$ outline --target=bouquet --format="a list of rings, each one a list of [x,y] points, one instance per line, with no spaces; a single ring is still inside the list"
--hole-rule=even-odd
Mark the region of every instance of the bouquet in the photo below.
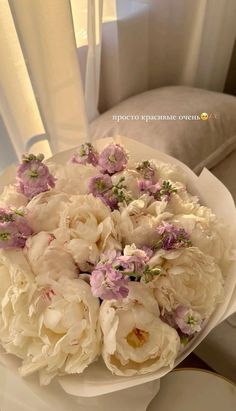
[[[6,354],[12,354],[20,359],[19,374],[24,377],[38,371],[41,385],[48,385],[55,376],[86,374],[87,370],[105,366],[111,373],[122,378],[150,375],[147,380],[151,380],[168,372],[180,358],[191,350],[209,331],[209,325],[216,312],[219,320],[228,305],[235,286],[235,252],[232,233],[225,223],[215,215],[212,210],[200,201],[197,177],[190,182],[186,167],[144,156],[136,162],[131,149],[128,153],[124,146],[115,142],[104,144],[100,150],[89,143],[82,144],[66,162],[55,161],[43,162],[43,155],[25,154],[17,169],[16,182],[5,187],[0,197],[0,342]]]

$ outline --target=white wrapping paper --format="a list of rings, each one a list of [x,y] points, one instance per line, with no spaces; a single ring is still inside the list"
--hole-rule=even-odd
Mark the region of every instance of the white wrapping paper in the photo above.
[[[114,376],[106,368],[102,360],[100,360],[88,367],[82,375],[71,375],[58,378],[59,383],[66,393],[77,397],[78,410],[101,410],[105,411],[111,408],[113,411],[124,410],[145,410],[147,406],[159,389],[159,383],[157,380],[170,371],[170,367],[166,367],[154,373],[133,377],[122,377]],[[209,206],[218,217],[223,219],[231,228],[235,240],[236,238],[236,212],[234,202],[230,193],[224,185],[205,168],[199,177],[198,177],[186,166],[179,161],[163,153],[161,153],[149,147],[130,139],[118,136],[114,138],[107,138],[96,141],[94,145],[100,150],[109,143],[114,142],[123,144],[130,153],[131,161],[138,161],[155,158],[162,161],[179,165],[186,173],[188,180],[188,191],[199,196],[201,203]],[[215,326],[236,311],[236,261],[234,261],[229,270],[225,286],[225,297],[224,302],[219,305],[203,329],[194,340],[191,341],[175,362],[175,366],[181,362],[189,353],[193,351]],[[15,170],[13,167],[0,177],[0,189],[14,180]],[[7,366],[17,369],[17,359],[9,356],[0,351],[0,361]],[[64,164],[71,156],[74,150],[70,150],[56,155],[51,160],[60,164]],[[115,393],[123,389],[122,393]],[[31,381],[28,377],[26,381]]]

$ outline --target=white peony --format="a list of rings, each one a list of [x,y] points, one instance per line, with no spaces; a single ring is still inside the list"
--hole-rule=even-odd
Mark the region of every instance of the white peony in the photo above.
[[[28,333],[29,328],[28,321],[28,314],[27,310],[36,287],[34,280],[34,276],[27,262],[22,250],[8,250],[0,252],[0,275],[1,279],[0,284],[0,340],[1,344],[8,354],[9,353],[14,354],[23,359],[27,356],[27,349],[30,338],[35,335],[30,332]],[[21,328],[24,323],[24,330]]]
[[[121,235],[123,244],[132,244],[134,243],[137,247],[141,247],[145,245],[149,246],[154,243],[156,238],[156,234],[155,229],[157,225],[156,219],[149,215],[130,215],[128,209],[122,209],[120,216],[120,221],[119,228]]]
[[[103,252],[111,242],[113,246],[120,248],[118,237],[114,224],[111,211],[99,198],[95,198],[91,193],[90,195],[72,196],[70,203],[66,204],[61,214],[59,225],[59,230],[55,232],[55,236],[59,238],[63,237],[64,232],[64,239],[67,243],[70,250],[72,250],[74,256],[77,263],[84,263],[77,258],[75,252],[75,242],[72,248],[69,241],[75,239],[81,239],[91,245],[96,244],[100,252]]]
[[[121,301],[117,300],[104,301],[101,306],[100,313],[100,322],[103,335],[103,347],[102,354],[106,365],[111,372],[117,375],[127,376],[131,376],[155,371],[165,366],[172,367],[180,347],[180,340],[176,331],[160,319],[158,306],[153,296],[152,290],[145,287],[138,283],[130,283],[130,289],[129,296],[125,299]]]
[[[187,190],[185,185],[181,183],[177,182],[177,183],[170,181],[173,187],[177,188],[177,193],[172,193],[166,207],[166,211],[171,213],[174,214],[182,214],[180,213],[188,214],[193,213],[200,207],[199,202],[199,198],[196,196],[191,195]]]
[[[234,257],[231,233],[228,227],[215,216],[209,208],[201,206],[196,212],[196,214],[180,214],[176,215],[170,220],[174,225],[182,227],[189,233],[192,244],[200,249],[204,253],[212,256],[222,269],[222,273],[225,274],[228,266]]]
[[[142,194],[139,198],[130,202],[127,207],[122,207],[125,208],[126,208],[130,215],[137,215],[144,214],[148,214],[148,207],[153,203],[153,199],[147,194]]]
[[[65,204],[69,202],[70,198],[67,194],[58,192],[54,190],[51,190],[46,192],[39,194],[30,201],[27,206],[28,213],[27,217],[34,232],[37,233],[41,231],[53,231],[58,227],[61,213],[64,210]]]
[[[71,279],[62,277],[57,281],[47,282],[44,286],[37,284],[22,251],[1,252],[0,256],[0,272],[1,276],[0,295],[1,299],[0,310],[0,342],[7,353],[14,354],[23,360],[19,371],[23,377],[39,370],[41,384],[48,384],[56,374],[81,373],[100,354],[101,334],[98,323],[99,301],[92,295],[90,287],[87,283],[79,279]]]
[[[186,175],[182,169],[179,166],[155,160],[151,160],[150,162],[152,166],[154,166],[156,171],[155,174],[155,179],[156,181],[160,179],[165,180],[170,180],[180,182],[185,184],[187,179]]]
[[[55,173],[55,177],[57,178],[55,189],[62,192],[69,194],[89,194],[88,187],[88,182],[90,178],[95,176],[100,173],[96,168],[91,165],[83,165],[72,163],[68,163],[65,165],[59,167]]]
[[[112,181],[116,186],[122,177],[125,180],[121,183],[126,187],[126,190],[130,193],[131,197],[135,199],[139,198],[140,194],[140,192],[138,184],[138,180],[140,179],[140,174],[136,171],[131,169],[127,169],[127,170],[122,171],[113,175],[112,177]]]
[[[17,208],[26,206],[28,202],[28,199],[22,194],[18,192],[17,191],[15,186],[13,185],[9,185],[5,187],[4,187],[3,191],[0,195],[0,207],[13,206]]]
[[[172,213],[165,213],[166,202],[154,201],[148,195],[144,194],[138,199],[133,201],[126,207],[121,208],[119,218],[117,216],[117,228],[121,236],[123,244],[130,244],[134,243],[137,247],[141,247],[144,245],[153,245],[157,238],[156,228],[164,218],[172,217]]]
[[[172,214],[188,214],[195,213],[195,212],[199,206],[198,200],[197,197],[193,197],[191,196],[187,193],[181,193],[177,192],[179,193],[173,193],[171,196],[166,208],[166,211]]]
[[[203,318],[208,318],[214,310],[218,302],[221,302],[223,291],[223,279],[221,271],[219,267],[211,256],[206,255],[200,251],[197,247],[191,247],[170,251],[160,250],[148,261],[151,268],[159,266],[163,272],[150,284],[155,287],[155,295],[158,302],[163,311],[172,311],[179,305],[186,306],[200,313]]]
[[[24,251],[30,265],[35,275],[40,277],[37,281],[43,282],[47,281],[48,277],[52,278],[56,280],[62,276],[70,278],[76,278],[78,274],[78,271],[72,256],[65,248],[64,245],[59,243],[52,234],[43,232],[43,231],[29,238],[26,242]]]
[[[101,345],[101,332],[98,324],[99,304],[98,299],[93,296],[89,285],[84,280],[76,279],[60,278],[59,281],[51,283],[50,288],[44,289],[38,289],[29,308],[29,321],[37,331],[37,337],[32,338],[28,346],[27,354],[19,371],[22,376],[26,376],[36,371],[39,371],[40,379],[40,383],[44,385],[48,384],[55,375],[82,373],[87,366],[95,360],[100,353]]]
[[[94,243],[91,244],[88,240],[80,239],[82,238],[76,238],[78,239],[73,239],[67,242],[66,247],[73,257],[74,260],[82,272],[91,272],[99,259],[100,253],[97,245]]]

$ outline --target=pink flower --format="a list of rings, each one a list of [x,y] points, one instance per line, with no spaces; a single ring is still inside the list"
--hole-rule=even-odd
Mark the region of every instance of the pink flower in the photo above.
[[[22,159],[22,163],[18,166],[17,173],[17,187],[18,191],[25,195],[28,199],[32,199],[34,197],[39,193],[47,191],[55,186],[55,179],[50,173],[48,167],[44,164],[42,162],[44,158],[43,153],[36,156],[32,154],[27,155],[23,155]]]
[[[137,165],[136,170],[141,174],[143,178],[148,180],[152,180],[155,175],[155,169],[148,160],[145,160]]]
[[[112,182],[111,177],[107,174],[102,174],[90,178],[88,184],[89,192],[90,192],[95,196],[100,196],[112,188]]]
[[[170,233],[175,229],[177,228],[174,225],[164,221],[161,225],[157,227],[157,232],[161,235],[165,234],[166,233]]]
[[[75,152],[71,160],[72,163],[83,164],[83,165],[88,164],[92,164],[93,166],[97,166],[98,162],[98,153],[92,145],[91,143],[86,143],[81,145],[76,153]]]
[[[6,209],[0,208],[0,248],[4,249],[13,248],[23,248],[25,244],[26,240],[32,233],[32,231],[26,219],[22,210],[16,210]]]
[[[157,232],[161,235],[161,239],[159,241],[156,246],[156,248],[162,248],[166,250],[177,249],[184,247],[189,247],[192,245],[189,234],[186,232],[184,228],[180,228],[175,226],[175,225],[164,222],[158,227],[157,228]]]
[[[140,191],[145,191],[143,192],[149,191],[149,189],[152,185],[153,187],[153,184],[151,180],[145,179],[140,180],[138,182],[138,186]]]
[[[96,268],[92,273],[90,281],[91,288],[93,295],[102,299],[107,300],[116,299],[116,300],[124,298],[128,296],[129,290],[127,287],[129,280],[129,278],[116,270],[112,268],[111,264],[104,264],[104,265]]]
[[[152,248],[148,246],[144,245],[141,249],[145,252],[147,257],[147,261],[153,256],[154,252]]]
[[[143,179],[138,181],[139,190],[145,192],[151,196],[153,196],[157,201],[166,200],[164,201],[169,201],[172,193],[176,193],[177,189],[168,181],[164,180],[164,181],[153,184],[152,180],[147,179]]]
[[[108,190],[107,192],[103,194],[100,198],[111,210],[114,210],[118,208],[118,199],[116,195],[114,194],[113,190]]]
[[[182,333],[187,335],[191,335],[201,330],[202,320],[202,318],[198,312],[194,311],[190,308],[183,306],[178,306],[175,311],[174,318],[176,324]]]
[[[113,174],[120,171],[124,169],[127,164],[128,160],[128,158],[127,154],[124,149],[124,148],[117,144],[111,144],[105,148],[102,152],[99,157],[98,163],[100,167],[102,172],[106,172],[110,174]]]
[[[118,208],[118,203],[128,203],[131,199],[129,193],[127,193],[126,188],[123,184],[123,178],[120,179],[116,185],[112,185],[112,180],[109,174],[102,174],[90,178],[88,184],[88,189],[95,197],[99,197],[105,204],[113,210]]]
[[[141,256],[137,255],[132,255],[130,256],[126,255],[122,255],[117,258],[113,263],[113,265],[120,269],[121,269],[125,272],[140,274],[141,277],[146,265],[146,259]]]
[[[112,181],[110,175],[106,174],[100,175],[90,178],[88,184],[89,192],[90,192],[96,197],[100,198],[106,206],[110,207],[113,211],[116,207],[117,209],[118,200],[112,189],[113,188]]]

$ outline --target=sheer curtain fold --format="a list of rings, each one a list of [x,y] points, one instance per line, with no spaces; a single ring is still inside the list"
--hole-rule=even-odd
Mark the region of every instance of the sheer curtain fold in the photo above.
[[[0,91],[0,112],[4,123],[10,137],[17,156],[20,157],[29,139],[34,135],[41,135],[45,132],[38,109],[31,83],[28,74],[21,48],[19,44],[18,38],[8,2],[5,0],[0,0]],[[1,138],[1,151],[4,151],[3,142],[3,132]]]
[[[150,29],[149,58],[149,88],[171,85],[186,85],[218,91],[223,91],[232,52],[236,35],[236,0],[177,0],[150,0],[150,16],[149,25]]]
[[[98,108],[98,104],[100,81],[101,48],[101,34],[102,24],[103,2],[102,0],[89,0],[88,3],[87,19],[88,21],[88,49],[86,69],[85,90],[85,100],[87,109],[88,119],[90,122],[99,115]]]
[[[77,57],[70,2],[69,0],[45,0],[41,2],[26,0],[17,1],[13,0],[9,0],[10,5],[16,28],[37,100],[41,116],[53,153],[69,148],[75,144],[79,136],[86,138],[86,118],[82,86],[79,67]]]

